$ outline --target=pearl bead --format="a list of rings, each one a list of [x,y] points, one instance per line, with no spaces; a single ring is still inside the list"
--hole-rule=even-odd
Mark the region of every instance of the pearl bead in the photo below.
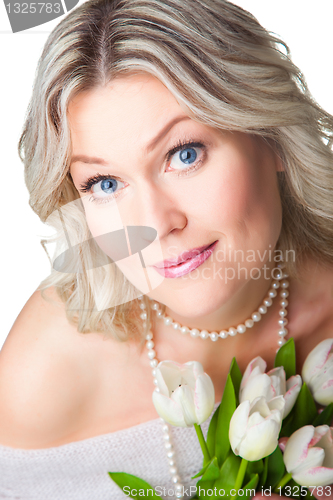
[[[272,304],[272,299],[269,297],[264,300],[264,304],[266,307],[270,307]]]
[[[271,285],[272,288],[275,289],[279,288],[280,286],[280,285],[279,281],[273,281]]]
[[[164,318],[164,324],[168,326],[169,325],[172,323],[172,318],[171,318],[167,316],[167,317]]]
[[[283,280],[281,283],[281,288],[285,288],[284,289],[289,287],[289,282],[287,280]]]
[[[245,326],[248,328],[252,328],[254,324],[254,323],[253,319],[249,319],[245,321]]]
[[[274,276],[276,280],[281,280],[284,276],[284,274],[282,270],[277,271],[279,272],[274,273]]]
[[[281,269],[285,268],[285,263],[281,262],[282,263],[278,263],[276,267],[280,268]]]
[[[156,312],[156,314],[158,317],[162,317],[163,316],[163,312],[159,310]]]
[[[167,424],[164,424],[162,427],[163,432],[165,433],[169,433],[169,428]]]
[[[178,472],[177,471],[176,467],[173,466],[172,468],[171,466],[169,470],[172,475],[174,475]]]
[[[237,332],[241,334],[245,332],[246,330],[246,326],[243,324],[241,324],[237,326]]]
[[[286,309],[281,309],[279,312],[279,316],[283,318],[284,317],[288,314],[287,313]]]
[[[159,309],[159,304],[157,302],[153,302],[152,307],[152,309],[156,311],[157,310]]]
[[[198,337],[200,333],[198,329],[191,329],[190,332],[190,336],[196,338],[194,337]]]
[[[288,332],[288,330],[284,328],[283,328],[279,330],[278,331],[278,335],[282,337],[284,337]]]
[[[203,339],[205,339],[209,337],[209,335],[207,331],[206,330],[202,330],[200,334],[200,337]]]
[[[255,312],[252,314],[252,318],[254,322],[259,322],[261,318],[261,314],[259,312]]]
[[[175,461],[173,460],[169,460],[169,466],[174,466],[175,465]]]
[[[228,332],[224,330],[222,330],[221,332],[220,330],[219,336],[224,339],[227,338],[228,334]]]
[[[286,342],[287,341],[283,338],[282,338],[278,340],[278,345],[281,346],[285,344]]]
[[[188,333],[189,330],[186,326],[182,326],[180,330],[182,334],[184,334]]]
[[[172,458],[174,457],[174,451],[170,450],[167,454],[167,458],[171,459]]]
[[[171,478],[173,479],[171,479],[174,484],[179,482],[180,480],[179,476],[177,475],[176,475]]]
[[[288,323],[288,322],[287,318],[282,318],[278,320],[278,324],[283,327],[284,325],[285,327]]]
[[[158,381],[155,377],[153,380],[154,385],[158,386]]]
[[[140,303],[139,307],[141,307],[139,308],[143,310],[147,308],[146,307],[145,303]]]
[[[156,354],[156,353],[152,348],[148,353],[148,358],[152,360],[155,358]]]
[[[146,336],[146,340],[148,340],[148,341],[152,339],[153,337],[152,333],[150,331]]]
[[[230,327],[228,331],[229,335],[231,336],[235,336],[237,333],[237,329],[233,327]]]
[[[213,341],[217,341],[219,337],[218,333],[216,332],[212,332],[210,335],[211,340]]]
[[[147,314],[148,313],[144,312],[140,314],[140,318],[144,320],[147,319]]]
[[[152,349],[154,346],[155,345],[153,341],[151,340],[149,340],[146,344],[147,349]]]
[[[277,293],[275,289],[271,289],[268,293],[268,296],[272,298],[276,297]]]
[[[166,433],[165,433],[164,437],[163,435],[165,441],[170,441],[170,435]]]
[[[263,314],[267,313],[267,307],[264,305],[263,305],[258,308],[258,312],[261,314]]]
[[[289,295],[289,291],[284,289],[285,290],[281,290],[280,294],[281,298],[287,298]]]
[[[180,324],[175,322],[172,324],[172,325],[175,330],[180,329]]]
[[[179,484],[177,484],[175,488],[175,491],[178,492],[182,491],[183,487],[183,485]]]
[[[166,442],[165,445],[165,449],[167,450],[171,450],[172,448],[172,444],[170,442]]]
[[[289,303],[288,300],[285,299],[280,301],[280,305],[284,308],[285,308],[287,307]]]
[[[158,363],[159,362],[155,359],[152,359],[150,362],[150,366],[153,368],[157,367]]]

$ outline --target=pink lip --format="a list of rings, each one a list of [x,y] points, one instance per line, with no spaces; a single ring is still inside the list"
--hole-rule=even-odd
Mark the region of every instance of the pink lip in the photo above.
[[[193,257],[197,256],[204,250],[208,248],[211,244],[199,247],[184,252],[176,258],[174,258],[166,260],[156,263],[153,267],[161,269],[164,268],[168,268],[172,266],[175,266],[188,260],[193,258]]]
[[[199,254],[198,251],[200,249],[195,249],[196,253],[192,250],[187,253],[192,253],[192,257],[182,262],[177,265],[169,265],[169,263],[167,267],[161,267],[153,266],[159,274],[167,278],[176,278],[186,274],[190,272],[198,267],[205,261],[206,261],[213,252],[218,242],[218,240],[212,244],[208,246],[200,247],[203,249]],[[166,262],[170,261],[163,261]]]

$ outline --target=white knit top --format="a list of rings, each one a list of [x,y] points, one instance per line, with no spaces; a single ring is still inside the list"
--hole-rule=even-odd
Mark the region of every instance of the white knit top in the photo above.
[[[111,479],[107,472],[126,472],[137,476],[145,480],[154,487],[166,488],[160,491],[161,497],[170,500],[175,498],[172,494],[174,490],[165,450],[161,422],[159,418],[126,429],[51,448],[30,450],[18,449],[0,445],[0,499],[45,500],[120,500],[128,497]],[[178,469],[182,484],[186,487],[196,484],[196,480],[190,480],[202,467],[202,454],[194,428],[171,428],[171,436]],[[201,425],[205,436],[210,419]]]

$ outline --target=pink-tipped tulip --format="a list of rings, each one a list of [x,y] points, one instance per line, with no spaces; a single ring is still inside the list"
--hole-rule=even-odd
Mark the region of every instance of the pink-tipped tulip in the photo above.
[[[286,375],[283,367],[277,367],[265,373],[267,365],[265,361],[260,357],[255,357],[248,365],[243,376],[240,388],[239,398],[240,402],[247,400],[251,402],[258,397],[264,397],[268,402],[279,396],[283,396],[285,403],[283,418],[287,416],[294,405],[302,385],[302,380],[299,375],[293,376],[286,381]]]
[[[304,363],[302,371],[302,376],[311,391],[314,398],[318,403],[326,406],[333,401],[333,339],[329,338],[319,343],[308,355]]]
[[[325,425],[316,427],[309,425],[301,428],[294,432],[288,440],[285,446],[284,453],[284,461],[287,471],[292,474],[293,479],[302,486],[326,486],[333,483],[333,444],[332,433],[333,429]]]

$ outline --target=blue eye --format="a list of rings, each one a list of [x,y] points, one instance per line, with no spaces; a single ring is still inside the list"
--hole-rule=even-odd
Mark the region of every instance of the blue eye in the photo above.
[[[194,162],[195,161],[197,157],[197,153],[195,149],[191,147],[192,148],[186,148],[180,151],[179,153],[179,157],[182,162],[186,164],[190,164]]]
[[[183,167],[187,165],[190,167],[194,164],[197,164],[200,160],[200,156],[202,159],[203,153],[203,147],[198,145],[198,147],[192,146],[186,146],[180,149],[173,154],[170,158],[170,166],[176,170],[187,170]]]
[[[118,182],[114,179],[105,179],[100,182],[100,190],[107,194],[111,194],[116,190]]]

